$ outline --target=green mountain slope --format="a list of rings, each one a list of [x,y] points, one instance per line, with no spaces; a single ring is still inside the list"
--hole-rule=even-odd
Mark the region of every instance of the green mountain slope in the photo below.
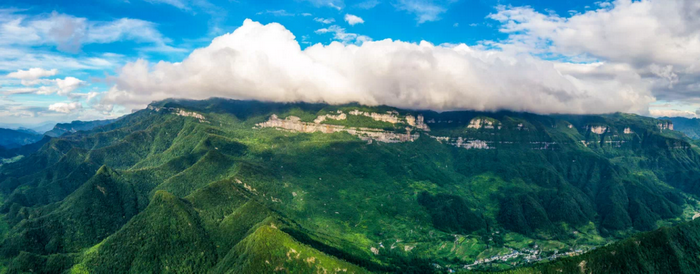
[[[656,273],[700,273],[700,262],[698,258],[700,254],[700,220],[695,220],[672,227],[664,227],[654,231],[639,234],[622,241],[603,247],[579,256],[560,259],[552,262],[539,264],[534,266],[510,271],[504,273],[524,274],[529,273]]]
[[[0,167],[2,230],[0,262],[14,270],[42,269],[50,271],[103,272],[112,267],[120,272],[178,272],[247,273],[255,269],[295,272],[384,272],[415,273],[463,269],[466,264],[477,270],[507,269],[566,252],[578,254],[637,233],[690,220],[698,210],[700,158],[697,147],[680,133],[669,130],[671,122],[627,114],[591,115],[540,115],[510,112],[450,112],[410,111],[381,106],[265,103],[261,102],[212,99],[202,101],[164,100],[104,126],[47,140],[35,153]]]

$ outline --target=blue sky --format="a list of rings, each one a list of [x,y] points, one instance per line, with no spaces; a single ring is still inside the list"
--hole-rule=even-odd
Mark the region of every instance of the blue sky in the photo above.
[[[625,51],[625,42],[606,37],[607,31],[625,27],[619,20],[609,20],[596,29],[579,22],[618,16],[627,20],[654,20],[664,23],[673,21],[650,10],[661,1],[507,0],[288,0],[284,1],[208,0],[134,0],[74,1],[4,0],[0,8],[0,69],[0,115],[5,125],[32,124],[117,117],[143,106],[145,101],[169,96],[200,98],[210,95],[249,99],[277,100],[273,95],[257,97],[239,89],[241,85],[227,87],[232,93],[212,85],[227,78],[208,78],[205,85],[199,77],[184,84],[198,90],[195,95],[156,84],[156,77],[183,77],[184,70],[176,73],[172,67],[191,56],[195,49],[209,47],[213,39],[241,29],[262,32],[269,23],[279,23],[284,28],[274,33],[279,37],[291,32],[303,58],[308,58],[348,84],[337,89],[357,90],[360,95],[324,90],[320,91],[335,95],[290,97],[289,93],[319,92],[319,85],[307,86],[273,86],[283,91],[280,101],[310,100],[342,103],[347,100],[415,108],[452,109],[511,109],[546,113],[566,111],[568,103],[575,113],[624,111],[650,115],[674,115],[695,116],[698,72],[694,68],[698,60],[691,43],[672,53],[650,46],[636,51]],[[428,59],[448,65],[454,52],[463,58],[466,53],[456,46],[463,43],[468,49],[469,59],[459,60],[470,67],[460,72],[468,73],[479,67],[489,73],[466,75],[472,77],[490,77],[510,84],[496,89],[461,80],[465,75],[450,75],[450,70],[442,69],[415,85],[397,85],[386,87],[389,92],[409,101],[390,101],[387,95],[373,90],[377,87],[355,83],[357,67],[348,68],[343,64],[333,63],[330,44],[335,41],[353,56],[349,62],[358,64],[355,47],[369,51],[386,50],[391,61],[406,55],[396,47],[414,50],[411,54],[426,53],[421,41],[430,42]],[[530,70],[552,67],[563,79],[526,79],[517,69]],[[573,99],[601,96],[605,88],[613,89],[626,104]],[[254,46],[260,37],[245,38],[242,34],[230,39],[230,48],[244,54],[253,54],[236,47],[238,38]],[[692,1],[672,0],[676,14],[697,8]],[[491,101],[507,101],[512,96],[537,97],[526,105]],[[452,104],[440,98],[448,95],[461,96],[477,103]],[[670,42],[696,36],[697,32],[690,31],[667,37],[655,36]],[[138,68],[144,61],[145,79],[137,79],[130,71]],[[551,98],[535,90],[563,89]],[[691,59],[691,63],[665,56],[679,53]],[[369,74],[373,81],[402,81]],[[692,18],[679,23],[690,27],[696,22]],[[630,41],[652,39],[636,34]],[[227,66],[240,65],[240,59],[231,59]],[[550,99],[562,107],[546,108]],[[270,65],[276,69],[289,67],[285,63]],[[258,23],[243,27],[245,18]],[[440,87],[456,90],[442,95]],[[507,68],[499,65],[505,59],[512,63]],[[155,65],[160,62],[166,63],[162,72]],[[623,29],[621,33],[633,34],[635,29]],[[311,46],[318,44],[328,47],[316,50]],[[273,43],[284,43],[288,40],[269,40]],[[254,75],[266,79],[275,75]],[[392,43],[376,44],[390,38]],[[532,74],[537,78],[550,72]],[[593,38],[580,38],[593,32]],[[305,75],[313,80],[319,75]],[[248,87],[253,90],[265,84]],[[578,35],[566,36],[567,31]],[[427,81],[436,85],[424,86]]]

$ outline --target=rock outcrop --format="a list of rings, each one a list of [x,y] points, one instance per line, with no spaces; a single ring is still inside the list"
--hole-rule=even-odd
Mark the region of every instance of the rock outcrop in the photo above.
[[[348,113],[351,115],[355,115],[357,116],[361,115],[372,118],[373,119],[377,121],[387,122],[390,123],[395,124],[400,122],[400,120],[398,116],[398,112],[394,111],[388,111],[387,114],[364,112],[358,110],[354,110]]]
[[[663,121],[659,123],[658,122],[657,127],[661,130],[674,130],[673,123],[669,121]]]
[[[333,115],[329,114],[323,115],[318,116],[314,121],[314,123],[319,124],[323,122],[327,119],[339,120],[343,120],[347,119],[347,115],[341,111],[337,111],[338,114],[337,115]]]
[[[592,133],[599,134],[604,134],[606,132],[607,128],[608,127],[602,126],[588,126],[588,128]]]
[[[357,136],[363,140],[370,141],[369,140],[389,143],[413,141],[419,137],[419,134],[412,134],[410,128],[407,128],[405,134],[385,131],[380,129],[357,127],[349,127],[334,125],[302,122],[299,117],[291,116],[284,119],[279,119],[278,115],[272,114],[268,121],[256,125],[260,128],[274,128],[296,132],[309,133],[319,132],[327,134],[338,132],[345,132]]]
[[[184,117],[190,117],[198,119],[201,122],[205,122],[206,118],[201,114],[194,112],[178,108],[162,107],[157,107],[149,105],[147,108],[149,110],[156,111],[154,112],[168,111],[175,114],[176,115]]]
[[[423,115],[418,115],[417,118],[412,116],[413,115],[408,115],[407,114],[406,119],[407,124],[418,129],[420,129],[426,131],[430,131],[429,127],[425,124]]]
[[[494,129],[496,125],[493,121],[487,119],[479,118],[474,118],[476,119],[472,119],[467,127],[467,128],[474,129],[478,129],[482,128],[489,129]],[[500,125],[499,128],[500,130]]]

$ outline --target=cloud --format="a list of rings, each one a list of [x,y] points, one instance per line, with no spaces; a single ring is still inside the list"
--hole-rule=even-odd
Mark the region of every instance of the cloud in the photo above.
[[[547,61],[529,55],[482,49],[465,45],[434,45],[427,42],[413,43],[389,40],[365,42],[359,45],[334,42],[328,45],[316,44],[302,50],[294,35],[279,23],[263,24],[247,20],[232,33],[215,38],[209,46],[195,50],[184,61],[175,63],[161,62],[152,64],[144,60],[127,63],[113,79],[115,84],[102,98],[101,103],[120,105],[127,109],[140,108],[153,101],[171,97],[197,99],[219,97],[286,102],[325,102],[335,104],[353,102],[372,105],[384,104],[403,108],[445,110],[465,109],[478,110],[497,110],[504,109],[542,113],[602,113],[618,111],[646,113],[650,102],[654,100],[649,91],[649,83],[640,80],[641,76],[627,65],[606,63],[578,64]]]
[[[36,79],[39,77],[43,77],[53,75],[55,75],[56,71],[55,69],[50,71],[42,71],[29,69],[31,70],[21,71],[9,74],[8,77],[11,75],[17,78],[22,79],[21,84],[26,87],[18,88],[11,88],[4,91],[3,94],[8,95],[28,94],[49,95],[56,93],[61,96],[69,96],[75,90],[86,85],[86,82],[74,77],[66,77],[63,79]],[[44,86],[35,87],[30,87],[42,84]]]
[[[165,4],[173,6],[179,9],[185,10],[189,10],[189,9],[188,5],[184,2],[180,0],[145,0],[148,2],[152,3]]]
[[[402,10],[415,15],[419,25],[426,22],[441,20],[440,15],[447,11],[447,6],[457,0],[399,0],[395,5],[397,9]]]
[[[7,77],[12,78],[24,80],[35,80],[41,78],[52,76],[56,75],[58,71],[57,69],[46,70],[42,68],[31,68],[27,70],[20,70],[8,74]]]
[[[296,14],[287,12],[286,10],[282,9],[280,10],[267,10],[263,12],[259,12],[257,13],[258,15],[263,14],[269,14],[275,16],[285,17],[290,16],[296,16]]]
[[[699,117],[697,113],[693,111],[682,110],[676,109],[658,109],[650,108],[650,115],[654,117],[678,117],[695,118]]]
[[[330,33],[334,34],[334,40],[343,42],[345,44],[353,43],[360,44],[372,40],[370,37],[353,33],[347,33],[345,29],[337,25],[333,25],[326,28],[316,30],[315,33],[319,34],[323,34]]]
[[[551,13],[540,13],[529,7],[499,6],[496,12],[488,17],[502,24],[500,30],[508,35],[507,39],[493,45],[507,51],[546,54],[557,58],[591,60],[598,60],[614,63],[628,64],[647,81],[652,83],[653,95],[661,100],[672,101],[679,101],[698,98],[700,90],[697,85],[700,81],[700,2],[693,0],[648,0],[641,1],[619,0],[598,4],[599,9],[564,17]]]
[[[367,0],[362,2],[361,2],[356,5],[358,8],[365,9],[371,9],[380,4],[380,1],[376,0]]]
[[[64,79],[56,79],[56,85],[58,88],[58,95],[60,95],[64,96],[69,94],[78,88],[85,85],[85,82],[76,78],[72,77],[67,77]]]
[[[95,55],[88,54],[74,57],[58,52],[54,52],[42,49],[33,49],[20,46],[4,46],[0,45],[0,71],[14,71],[34,67],[49,67],[56,68],[61,71],[88,70],[104,70],[116,67],[126,62],[129,58],[99,54]]]
[[[103,44],[126,40],[163,46],[170,42],[156,28],[155,24],[150,22],[136,19],[124,18],[108,21],[90,21],[84,18],[54,12],[49,15],[28,16],[19,14],[14,11],[0,10],[0,45],[21,46],[31,46],[54,45],[61,51],[72,52],[78,52],[83,44]]]
[[[356,24],[363,24],[364,22],[365,21],[361,18],[357,16],[350,14],[346,14],[344,18],[345,21],[352,26],[353,26]]]
[[[334,8],[338,10],[341,10],[344,6],[344,1],[342,0],[303,0],[309,2],[315,6],[322,7],[329,7]]]
[[[82,109],[82,104],[78,102],[68,102],[70,103],[58,102],[60,103],[55,103],[50,105],[48,108],[51,111],[63,113],[72,113],[74,112]]]
[[[314,21],[324,24],[330,24],[335,22],[335,19],[333,18],[320,18],[316,17],[318,18],[314,18]]]
[[[35,88],[31,87],[24,87],[22,88],[12,88],[4,91],[3,94],[8,95],[31,94],[48,93],[50,88],[46,87]]]

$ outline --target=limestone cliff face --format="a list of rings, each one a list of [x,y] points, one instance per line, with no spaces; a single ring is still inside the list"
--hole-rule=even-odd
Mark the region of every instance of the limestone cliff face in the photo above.
[[[663,121],[659,123],[658,122],[657,126],[661,131],[666,130],[674,130],[673,123],[669,121]]]
[[[420,129],[426,131],[430,131],[429,127],[425,124],[423,115],[418,115],[417,118],[412,116],[413,115],[407,115],[405,119],[406,119],[407,124],[418,129]]]
[[[593,133],[598,134],[602,134],[606,132],[607,128],[608,127],[602,126],[588,126],[588,129]]]
[[[206,118],[201,114],[195,112],[187,111],[183,109],[177,108],[162,107],[157,107],[149,105],[147,108],[149,110],[156,111],[154,112],[168,111],[175,114],[176,115],[184,117],[190,117],[198,119],[201,122],[206,122]]]
[[[474,129],[478,129],[482,128],[489,129],[494,129],[497,125],[493,121],[486,119],[479,118],[475,118],[473,119],[472,119],[467,127],[467,128]],[[502,127],[498,126],[499,130]]]
[[[204,116],[198,113],[194,112],[189,112],[181,109],[177,109],[177,110],[175,113],[176,115],[186,117],[191,117],[199,119],[201,121],[206,120]]]
[[[351,115],[355,115],[357,116],[361,115],[372,118],[373,119],[377,121],[387,122],[393,124],[401,122],[398,116],[398,112],[394,111],[388,111],[387,114],[364,112],[358,110],[354,110],[348,113]]]
[[[411,134],[411,129],[407,127],[407,133],[404,134],[392,132],[388,132],[381,129],[377,129],[358,127],[349,127],[316,123],[301,122],[299,117],[291,116],[284,119],[279,119],[278,115],[272,114],[268,121],[256,125],[260,128],[274,128],[296,132],[308,133],[319,132],[327,134],[338,132],[345,132],[357,136],[363,140],[370,141],[370,140],[375,141],[391,143],[396,142],[404,142],[413,141],[419,137],[419,134]]]
[[[314,123],[319,124],[323,122],[327,119],[338,120],[345,120],[347,119],[347,115],[341,111],[338,111],[339,114],[335,115],[328,114],[326,115],[321,115],[317,117],[314,121]]]
[[[319,115],[311,122],[304,122],[298,117],[292,116],[282,119],[273,113],[267,121],[257,124],[257,128],[274,128],[280,130],[305,133],[311,133],[318,132],[328,134],[339,132],[346,132],[370,143],[375,141],[388,143],[411,142],[423,135],[434,139],[441,143],[468,150],[501,149],[516,147],[537,150],[554,150],[559,149],[561,145],[546,138],[538,138],[527,140],[511,139],[500,137],[487,137],[499,135],[503,125],[497,120],[487,117],[478,117],[469,121],[466,128],[485,130],[477,132],[471,131],[463,131],[450,136],[436,136],[430,134],[429,123],[449,123],[453,121],[425,121],[422,115],[410,115],[400,116],[398,112],[390,111],[385,113],[365,112],[356,109],[348,112],[338,111],[329,114]],[[585,132],[600,135],[601,139],[597,140],[598,138],[579,140],[582,145],[589,147],[593,145],[611,148],[620,148],[630,141],[629,137],[622,136],[636,133],[629,127],[617,127],[610,125],[592,123],[584,126]],[[347,120],[350,115],[369,117],[374,120],[399,125],[406,125],[405,131],[377,128],[371,128],[348,125],[336,125],[328,124],[328,120]],[[513,124],[509,130],[523,131],[521,133],[507,132],[508,135],[517,134],[527,134],[533,127],[522,122]],[[174,109],[174,114],[202,119],[205,118],[197,113]],[[659,121],[657,127],[661,130],[668,130],[673,128],[672,122]],[[573,124],[565,122],[564,126],[572,130],[576,128]]]

